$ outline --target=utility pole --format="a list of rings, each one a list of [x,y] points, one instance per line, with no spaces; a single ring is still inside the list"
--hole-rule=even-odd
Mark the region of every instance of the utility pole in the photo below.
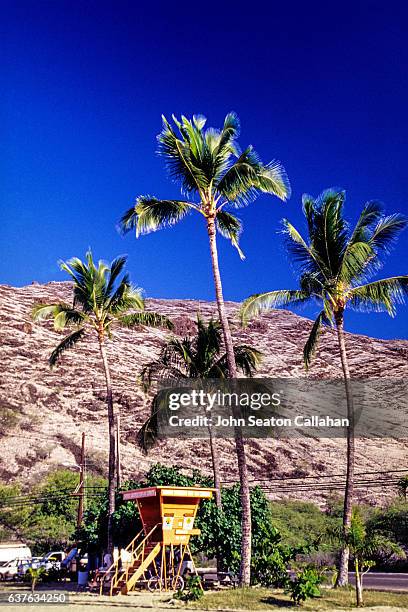
[[[120,440],[120,413],[118,412],[116,416],[116,456],[117,464],[116,468],[117,480],[117,486],[118,490],[119,490],[121,483],[121,463]]]
[[[85,467],[85,432],[83,432],[82,435],[81,458],[79,477],[80,479],[78,489],[79,501],[78,505],[77,524],[77,529],[81,528],[83,518],[84,504],[84,489]]]

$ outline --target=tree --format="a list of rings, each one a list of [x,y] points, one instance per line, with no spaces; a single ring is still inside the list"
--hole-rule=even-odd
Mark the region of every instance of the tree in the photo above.
[[[134,230],[137,237],[167,226],[171,226],[182,220],[191,211],[203,216],[208,234],[218,312],[223,332],[229,378],[236,378],[237,370],[231,332],[225,309],[218,258],[216,232],[229,239],[243,259],[243,254],[239,246],[239,239],[242,228],[241,221],[234,215],[226,211],[228,207],[237,208],[249,204],[261,193],[273,194],[285,201],[290,195],[289,182],[284,168],[276,160],[264,165],[251,145],[242,152],[238,148],[239,120],[235,113],[228,113],[222,129],[206,128],[206,117],[193,115],[192,121],[183,116],[180,121],[173,116],[173,125],[163,116],[163,129],[158,136],[159,154],[165,158],[171,178],[180,184],[182,192],[187,199],[179,200],[171,199],[165,200],[150,196],[139,196],[134,206],[123,215],[120,224],[123,233]],[[251,515],[248,476],[244,442],[240,428],[235,429],[235,440],[240,480],[242,504],[242,549],[241,584],[248,585],[250,581],[251,535]]]
[[[109,494],[108,517],[108,549],[112,550],[112,516],[115,509],[116,459],[115,429],[116,411],[113,400],[113,391],[109,363],[105,345],[106,337],[112,340],[112,329],[117,325],[129,328],[143,325],[172,327],[170,321],[164,316],[144,310],[145,305],[139,289],[135,289],[131,284],[127,274],[120,278],[126,264],[126,257],[117,257],[110,265],[100,261],[95,265],[91,251],[87,251],[85,263],[78,258],[73,258],[67,262],[60,262],[61,269],[68,273],[73,281],[73,303],[37,304],[32,311],[35,320],[53,320],[55,329],[59,331],[68,328],[70,332],[51,353],[49,361],[51,367],[55,366],[65,351],[71,349],[80,341],[86,340],[91,334],[97,338],[105,378],[109,436],[109,469],[108,484]]]
[[[332,325],[336,328],[346,394],[349,425],[347,432],[347,467],[343,514],[344,543],[341,556],[337,585],[348,584],[348,560],[347,533],[350,527],[354,484],[354,415],[353,400],[343,323],[346,307],[367,311],[385,311],[394,317],[396,304],[404,303],[404,297],[408,291],[408,276],[397,276],[369,282],[382,263],[382,255],[387,254],[391,246],[406,225],[406,219],[398,214],[384,216],[380,205],[376,202],[367,202],[352,232],[343,215],[345,191],[326,190],[316,200],[307,195],[303,195],[303,212],[307,222],[308,240],[304,239],[299,231],[288,221],[284,219],[284,229],[287,240],[287,250],[299,268],[299,290],[281,290],[253,295],[244,302],[241,309],[241,320],[244,324],[265,309],[315,301],[323,307],[312,327],[311,332],[303,351],[305,366],[309,367],[316,348],[322,325]]]
[[[354,564],[356,601],[357,606],[363,606],[363,577],[375,564],[375,558],[380,554],[393,555],[405,558],[405,554],[402,548],[382,534],[367,531],[363,518],[358,508],[353,508],[351,517],[350,528],[347,535],[347,541]]]
[[[16,538],[26,543],[32,550],[35,555],[45,554],[51,550],[62,550],[75,543],[75,531],[77,527],[78,497],[75,493],[78,483],[78,474],[64,469],[58,469],[46,474],[44,478],[32,485],[27,491],[23,492],[21,485],[0,485],[0,524],[5,530],[3,540]],[[86,479],[87,494],[86,499],[86,506],[89,512],[98,504],[100,497],[104,497],[107,486],[106,480],[88,472]]]
[[[145,388],[150,388],[154,380],[180,380],[192,378],[211,379],[226,378],[228,374],[228,366],[226,356],[222,351],[222,334],[220,322],[210,319],[207,325],[198,315],[196,324],[198,333],[193,337],[187,337],[181,340],[177,338],[171,338],[163,348],[158,359],[146,365],[143,370],[141,378]],[[237,368],[247,376],[252,376],[260,362],[261,353],[254,348],[244,345],[238,345],[233,347]],[[157,441],[158,431],[157,411],[159,407],[153,399],[150,416],[139,431],[137,440],[142,449],[146,452]],[[211,426],[209,429],[209,437],[217,507],[221,510],[221,488],[218,459]]]
[[[407,501],[408,486],[408,475],[405,475],[398,480],[397,485],[399,495],[406,501]]]
[[[40,581],[46,577],[46,572],[45,568],[40,566],[39,568],[31,567],[28,568],[26,574],[27,580],[29,580],[31,587],[31,593],[33,594],[38,583]]]

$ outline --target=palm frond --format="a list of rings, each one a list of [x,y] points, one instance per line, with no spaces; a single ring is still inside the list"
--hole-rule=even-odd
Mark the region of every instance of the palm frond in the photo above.
[[[245,259],[245,256],[241,249],[239,245],[239,239],[242,232],[242,221],[230,213],[220,210],[216,216],[216,225],[218,230],[221,235],[230,240],[232,245],[236,248],[241,259]]]
[[[64,338],[52,352],[49,358],[49,363],[52,368],[58,361],[63,353],[68,350],[72,348],[79,340],[83,338],[85,331],[82,327],[81,329],[75,331],[69,335]]]
[[[305,192],[302,196],[302,211],[305,217],[307,223],[309,236],[311,237],[313,236],[314,228],[315,203],[314,198],[310,195]]]
[[[246,325],[248,321],[264,311],[272,308],[276,308],[288,305],[292,305],[307,302],[312,296],[307,292],[299,290],[277,290],[253,295],[246,299],[241,306],[240,313],[240,317],[242,325]]]
[[[32,316],[35,321],[48,320],[52,320],[60,311],[62,307],[69,308],[68,304],[62,303],[56,303],[52,304],[38,303],[33,307],[32,312]]]
[[[167,398],[168,392],[164,391],[155,395],[152,402],[150,415],[137,433],[136,440],[137,445],[142,449],[146,455],[152,447],[156,444],[159,438],[159,421],[161,414],[167,412],[168,404]]]
[[[117,317],[118,322],[125,327],[131,328],[140,326],[155,327],[160,327],[165,328],[170,330],[173,329],[173,324],[170,319],[163,315],[154,312],[146,311],[141,312],[133,313],[125,315],[121,315]]]
[[[223,127],[220,136],[216,153],[222,156],[226,148],[228,145],[228,152],[235,152],[235,145],[231,150],[231,144],[235,139],[239,137],[240,129],[240,124],[239,119],[236,113],[230,111],[225,118]]]
[[[197,362],[196,338],[193,339],[189,338],[180,339],[172,337],[164,347],[158,361],[162,363],[166,367],[171,369],[175,368],[178,370],[182,371],[191,378],[196,378],[199,374],[199,368]]]
[[[372,273],[373,267],[373,260],[375,257],[375,253],[369,243],[362,241],[351,243],[349,242],[344,253],[340,269],[336,279],[348,285],[359,280]]]
[[[325,283],[322,279],[322,275],[318,272],[305,272],[300,275],[299,282],[300,290],[312,297],[319,298],[326,289]]]
[[[277,160],[273,160],[265,165],[257,174],[257,183],[256,187],[262,192],[274,195],[283,201],[285,201],[289,199],[291,195],[291,188],[289,179],[285,169],[281,163]]]
[[[148,419],[143,424],[137,433],[136,438],[136,442],[140,449],[146,454],[147,454],[152,447],[157,443],[158,437],[158,412],[163,408],[156,395],[153,400],[151,408],[151,413]]]
[[[236,206],[244,206],[255,200],[257,194],[254,185],[256,181],[256,172],[259,167],[260,163],[253,151],[252,147],[248,147],[226,171],[219,181],[216,187],[218,193],[225,199]]]
[[[107,278],[110,269],[109,265],[102,261],[99,261],[97,266],[95,265],[91,250],[86,253],[86,263],[75,256],[66,262],[60,262],[60,267],[71,276],[74,282],[74,307],[80,306],[85,313],[90,313],[103,305],[106,300],[106,290]]]
[[[105,293],[107,298],[110,298],[112,293],[114,289],[115,283],[119,276],[122,272],[126,264],[127,258],[126,256],[119,256],[113,260],[109,268],[109,278],[106,287]]]
[[[327,277],[327,271],[324,263],[314,249],[312,245],[308,245],[299,232],[286,218],[282,222],[284,227],[283,234],[284,232],[286,250],[292,257],[294,262],[299,268],[302,273],[320,275],[323,279]]]
[[[197,320],[197,333],[192,342],[192,357],[190,367],[190,376],[197,377],[208,378],[210,371],[218,357],[222,347],[222,329],[219,321],[210,319],[207,325],[198,315]]]
[[[207,121],[206,117],[202,115],[198,114],[200,115],[193,115],[193,121],[194,125],[197,129],[197,130],[201,131],[204,127]]]
[[[373,230],[368,242],[375,251],[389,253],[392,247],[399,235],[407,226],[407,220],[402,214],[394,214],[382,218]]]
[[[145,305],[141,289],[132,286],[129,279],[128,275],[125,275],[117,288],[111,297],[108,304],[108,310],[115,316],[130,310],[144,310]]]
[[[370,235],[370,231],[381,218],[383,207],[378,201],[371,201],[366,203],[362,211],[351,236],[349,242],[350,245],[362,241],[367,242]]]
[[[315,201],[311,239],[311,245],[322,267],[325,271],[326,277],[330,279],[337,277],[341,268],[343,255],[347,246],[348,230],[342,211],[345,199],[345,192],[333,189],[323,191]]]
[[[149,363],[142,369],[141,376],[141,381],[144,391],[146,391],[150,389],[154,383],[165,380],[180,380],[190,377],[182,370],[182,366],[178,367],[165,362],[165,360],[159,358],[157,361]]]
[[[275,195],[281,199],[286,200],[290,194],[290,185],[285,170],[278,161],[273,161],[266,165],[262,163],[257,153],[256,153],[251,146],[242,152],[233,165],[229,167],[216,186],[217,192],[231,204],[238,206],[244,206],[255,200],[259,193],[262,192]]]
[[[408,294],[408,276],[397,276],[376,281],[360,286],[352,288],[346,295],[348,301],[353,308],[357,310],[380,312],[386,311],[389,315],[393,317],[396,311],[396,305],[405,303],[405,298]]]
[[[244,345],[235,345],[234,348],[234,353],[237,367],[244,375],[248,377],[252,377],[259,366],[261,362],[263,357],[263,353],[254,348],[250,346]]]
[[[119,223],[120,230],[124,234],[132,230],[136,232],[136,237],[153,232],[164,227],[173,226],[184,218],[195,206],[189,202],[174,200],[162,200],[149,196],[141,196],[137,198],[135,206],[124,213]]]
[[[54,329],[58,331],[61,330],[70,325],[77,325],[81,324],[85,321],[86,317],[84,313],[79,311],[64,303],[58,303],[54,304],[39,304],[35,305],[32,311],[33,319],[38,321],[43,320],[53,320],[54,324]]]
[[[237,369],[247,377],[253,377],[257,369],[261,362],[263,355],[261,352],[247,345],[234,345],[234,352]],[[228,376],[228,366],[226,354],[223,354],[212,366],[208,373],[208,378],[223,378]]]
[[[208,179],[203,171],[193,160],[193,156],[199,158],[202,150],[203,142],[203,137],[200,129],[195,125],[184,117],[179,121],[173,116],[173,120],[182,138],[178,137],[175,131],[167,119],[163,115],[163,128],[157,138],[158,144],[158,153],[165,158],[167,167],[171,178],[176,181],[181,183],[183,193],[190,193],[204,189],[208,186]]]
[[[326,320],[325,310],[318,315],[313,325],[308,339],[304,347],[303,351],[303,355],[304,363],[307,370],[310,366],[311,362],[316,351],[321,328],[322,323]]]

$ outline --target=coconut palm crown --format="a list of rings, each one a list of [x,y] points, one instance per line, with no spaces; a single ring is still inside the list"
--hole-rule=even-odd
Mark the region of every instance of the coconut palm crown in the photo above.
[[[316,200],[307,194],[303,196],[303,210],[308,230],[308,240],[304,239],[299,231],[287,220],[283,221],[287,249],[300,271],[299,280],[300,288],[296,290],[279,290],[253,295],[244,302],[241,309],[241,319],[244,324],[265,309],[315,301],[321,303],[323,308],[316,318],[304,350],[304,361],[307,368],[310,364],[316,348],[321,325],[342,325],[345,310],[348,306],[353,309],[378,312],[385,311],[394,317],[397,304],[402,304],[408,291],[408,275],[395,276],[369,282],[382,265],[382,256],[387,254],[400,233],[407,226],[407,220],[400,214],[384,216],[380,203],[372,201],[365,205],[353,230],[351,230],[343,215],[345,192],[333,189],[322,192]]]
[[[120,278],[126,263],[126,257],[122,256],[115,259],[110,265],[102,261],[95,265],[91,251],[87,251],[85,262],[75,257],[67,262],[60,262],[61,269],[68,273],[73,281],[73,303],[69,304],[62,302],[51,304],[37,303],[33,310],[33,316],[35,320],[53,320],[55,330],[61,331],[67,328],[74,328],[58,345],[52,352],[49,359],[50,365],[54,366],[65,351],[72,348],[76,343],[85,338],[88,331],[95,331],[99,340],[112,337],[112,331],[115,326],[132,327],[144,325],[149,326],[162,326],[172,329],[172,323],[162,315],[148,311],[144,311],[145,305],[140,289],[133,287],[127,274]]]
[[[228,366],[225,353],[222,353],[222,336],[220,323],[212,319],[206,324],[201,318],[197,316],[197,334],[193,337],[186,337],[182,339],[171,338],[163,348],[157,360],[146,365],[142,370],[141,379],[145,391],[151,388],[154,382],[166,380],[182,381],[183,379],[198,378],[209,379],[228,378]],[[234,350],[237,367],[245,376],[249,377],[253,376],[262,358],[261,352],[247,345],[235,345]],[[141,428],[138,435],[138,443],[145,452],[157,441],[157,402],[153,401],[151,409],[151,415]]]
[[[239,247],[239,237],[242,230],[241,221],[233,214],[224,210],[229,207],[237,208],[250,204],[261,192],[275,195],[283,201],[290,197],[290,186],[285,170],[278,161],[274,160],[267,164],[262,163],[258,155],[251,145],[241,152],[237,142],[240,127],[237,115],[232,112],[226,116],[222,130],[205,128],[206,118],[201,115],[193,116],[192,121],[183,116],[180,121],[172,115],[173,125],[163,116],[163,128],[158,137],[158,153],[165,158],[171,178],[180,184],[182,192],[187,198],[186,200],[162,199],[146,195],[139,196],[134,205],[121,217],[120,228],[125,233],[134,229],[137,237],[167,226],[171,226],[182,220],[189,213],[194,211],[200,214],[206,219],[216,220],[216,226],[219,233],[230,240],[243,259],[243,254]]]
[[[150,388],[154,380],[180,380],[188,378],[228,378],[228,366],[225,353],[222,353],[222,335],[221,326],[218,321],[212,319],[206,324],[198,315],[196,323],[197,331],[195,337],[171,338],[163,348],[158,359],[146,365],[142,372],[141,378],[145,389]],[[260,362],[262,355],[258,350],[246,345],[235,345],[234,350],[237,367],[246,377],[252,377]]]

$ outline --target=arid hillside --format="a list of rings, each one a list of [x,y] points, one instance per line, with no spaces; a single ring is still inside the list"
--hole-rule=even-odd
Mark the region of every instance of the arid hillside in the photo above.
[[[60,365],[51,371],[46,359],[61,337],[49,324],[32,324],[30,313],[35,301],[71,300],[71,284],[54,282],[44,285],[34,284],[21,288],[0,286],[0,365],[1,387],[0,437],[1,477],[3,481],[22,480],[33,483],[43,473],[56,466],[74,463],[79,460],[81,433],[86,432],[87,460],[89,468],[103,473],[107,463],[107,428],[104,383],[96,342],[83,342],[72,352],[66,353]],[[159,461],[189,469],[195,467],[210,472],[208,445],[205,441],[180,442],[173,440],[162,442],[146,458],[135,444],[135,434],[149,410],[149,404],[138,383],[138,377],[144,364],[156,357],[168,331],[139,329],[134,331],[118,330],[108,348],[114,386],[114,399],[120,409],[122,430],[121,449],[123,475],[136,478],[143,474],[151,463]],[[251,479],[269,483],[268,492],[272,498],[289,496],[320,501],[328,494],[327,489],[303,488],[301,477],[344,473],[344,440],[249,440],[248,459]],[[234,319],[238,305],[230,303],[228,309],[236,341],[248,343],[260,349],[265,354],[259,376],[306,377],[302,362],[302,349],[312,322],[287,311],[272,311],[243,331]],[[408,341],[385,341],[349,334],[347,340],[351,370],[360,376],[404,378],[408,377]],[[402,469],[408,465],[408,442],[380,439],[357,441],[357,471],[361,472]],[[215,304],[190,300],[152,300],[148,300],[148,307],[172,317],[178,334],[183,335],[194,329],[193,321],[198,309],[204,318],[216,315]],[[318,378],[342,376],[334,331],[324,330],[320,350],[308,376]],[[236,465],[233,441],[218,442],[222,476],[225,481],[236,480]],[[382,501],[393,492],[391,487],[367,487],[358,490],[359,495],[371,503]],[[284,476],[293,478],[290,492],[283,488],[284,481],[272,480]]]

